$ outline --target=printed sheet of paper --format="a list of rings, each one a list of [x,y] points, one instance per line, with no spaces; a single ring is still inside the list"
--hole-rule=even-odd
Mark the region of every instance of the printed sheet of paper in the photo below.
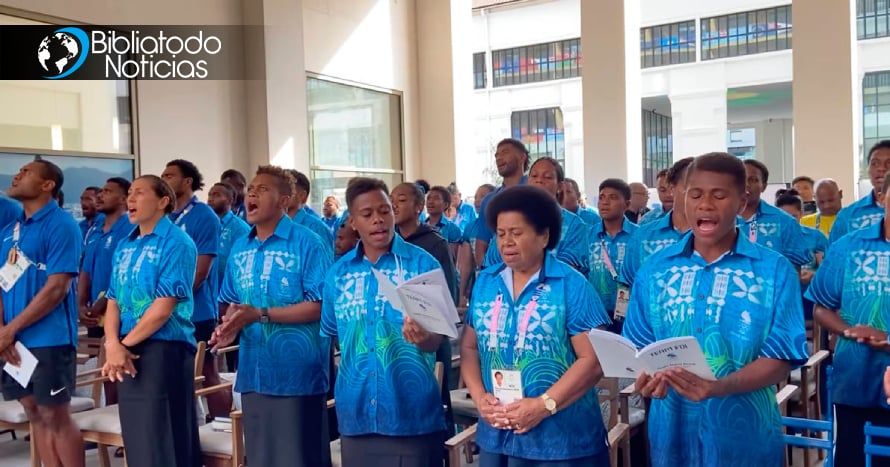
[[[451,298],[443,272],[437,269],[417,276],[396,286],[382,273],[374,269],[373,272],[378,283],[378,292],[397,310],[408,315],[429,332],[454,338],[458,337],[457,323],[460,323],[457,311]]]
[[[27,387],[36,368],[38,361],[34,355],[20,342],[17,341],[14,345],[19,354],[21,362],[19,366],[15,366],[9,363],[5,363],[3,370],[19,383],[23,387]]]

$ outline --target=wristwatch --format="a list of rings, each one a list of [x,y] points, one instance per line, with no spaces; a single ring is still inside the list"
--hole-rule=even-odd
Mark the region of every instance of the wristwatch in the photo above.
[[[270,318],[268,312],[268,308],[262,307],[264,308],[260,308],[260,317],[259,322],[262,324],[266,324],[270,322]]]
[[[554,416],[557,412],[557,404],[555,400],[551,398],[548,394],[545,393],[539,397],[544,401],[544,407]]]

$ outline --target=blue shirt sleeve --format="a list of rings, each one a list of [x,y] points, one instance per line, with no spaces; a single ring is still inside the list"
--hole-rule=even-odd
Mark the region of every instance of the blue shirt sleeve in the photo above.
[[[574,221],[568,227],[565,233],[565,237],[561,239],[556,248],[556,257],[573,267],[585,276],[589,270],[588,249],[587,241],[588,233],[587,228],[583,222],[578,218],[570,218]]]
[[[795,366],[803,364],[807,359],[806,339],[800,288],[798,274],[790,264],[785,261],[779,260],[777,266],[775,295],[776,299],[772,324],[761,348],[760,357],[789,361]]]
[[[489,244],[494,236],[494,232],[488,228],[485,219],[485,212],[487,205],[493,197],[494,191],[485,196],[480,206],[479,215],[477,222],[478,226],[477,233],[477,240]]]
[[[461,241],[462,234],[459,227],[455,223],[447,222],[445,230],[447,231],[446,236],[446,241],[451,244],[456,243],[460,243]]]
[[[502,258],[501,257],[495,241],[491,241],[493,242],[487,243],[487,247],[484,259],[483,267],[489,267],[495,264],[502,262]],[[477,242],[481,241],[477,237]]]
[[[805,294],[805,298],[830,310],[838,311],[841,307],[844,277],[844,268],[848,255],[845,246],[846,242],[839,242],[829,247],[821,265],[817,270]]]
[[[218,300],[220,303],[235,304],[239,304],[242,302],[235,289],[235,273],[236,269],[232,264],[234,260],[232,255],[230,254],[227,264],[222,266],[226,269],[225,270]],[[232,252],[236,251],[235,246],[240,242],[236,241],[236,245],[233,245]]]
[[[592,329],[602,326],[608,326],[611,321],[598,295],[584,277],[572,275],[567,282],[567,288],[565,292],[567,296],[567,328],[570,336],[586,333]]]
[[[651,262],[648,262],[640,271],[639,278],[631,289],[631,296],[628,305],[628,309],[623,328],[623,336],[631,341],[638,349],[650,344],[657,340],[651,323],[649,314],[648,291],[649,286],[648,281],[649,274],[646,273],[647,269]]]
[[[120,257],[121,247],[126,243],[126,239],[119,242],[112,257],[112,269],[111,276],[108,289],[106,291],[105,298],[109,300],[116,300],[116,289],[118,285],[117,280],[118,275],[114,273],[116,268],[114,265],[120,264]]]
[[[172,297],[180,301],[186,300],[190,297],[195,275],[197,263],[197,257],[196,250],[193,244],[175,239],[168,239],[169,248],[164,248],[161,261],[158,268],[159,272],[155,293],[156,298],[167,297]]]
[[[199,216],[195,225],[194,230],[189,230],[189,234],[192,238],[196,246],[198,255],[208,255],[217,256],[219,251],[219,241],[221,234],[221,225],[218,218],[208,206],[207,209],[195,209],[192,215]],[[206,208],[206,205],[201,206]]]
[[[79,272],[81,255],[82,239],[77,225],[73,222],[50,222],[48,228],[44,244],[47,254],[45,267],[47,275],[60,274],[71,274],[75,275]]]
[[[787,220],[783,218],[782,233],[784,248],[783,254],[795,265],[799,266],[807,264],[811,262],[813,258],[811,253],[807,247],[808,243],[799,224],[792,218],[789,215]]]
[[[304,300],[312,302],[322,301],[322,297],[324,288],[325,277],[331,266],[332,257],[327,253],[322,245],[320,240],[316,239],[301,239],[300,242],[305,242],[306,246],[303,250],[303,268],[301,276],[304,296]]]
[[[829,244],[833,244],[841,238],[847,233],[849,227],[851,206],[843,209],[838,213],[829,235]]]
[[[336,281],[336,272],[335,268],[331,268],[324,282],[321,317],[320,328],[320,332],[321,336],[334,337],[338,335],[334,304],[337,298]]]
[[[815,242],[814,251],[824,253],[828,250],[829,245],[828,240],[821,231],[816,230],[813,235]]]

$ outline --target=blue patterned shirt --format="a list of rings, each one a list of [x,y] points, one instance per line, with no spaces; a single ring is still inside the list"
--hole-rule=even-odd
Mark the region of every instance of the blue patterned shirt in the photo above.
[[[579,208],[575,214],[588,226],[592,226],[602,222],[602,220],[598,213],[594,210],[590,208]]]
[[[617,296],[617,291],[620,278],[620,272],[627,256],[627,247],[638,227],[625,217],[623,221],[622,230],[614,237],[610,236],[604,229],[604,224],[601,222],[590,227],[588,241],[584,243],[588,250],[589,271],[587,275],[588,280],[601,299],[605,307],[610,313],[614,312]],[[604,247],[614,268],[615,276],[608,266],[604,256]]]
[[[168,297],[176,298],[176,304],[170,317],[149,339],[185,342],[196,347],[192,317],[194,305],[192,288],[197,264],[197,251],[193,240],[166,217],[161,217],[152,233],[141,237],[139,229],[135,227],[130,234],[119,242],[115,255],[110,285],[106,295],[109,300],[115,300],[119,306],[121,324],[120,333],[122,337],[131,331],[156,299]]]
[[[245,221],[238,217],[231,211],[230,211],[220,219],[221,229],[217,260],[219,264],[217,268],[219,280],[219,285],[221,286],[225,276],[229,256],[233,245],[235,241],[249,233],[251,228]]]
[[[829,242],[831,245],[848,233],[854,231],[867,227],[879,222],[884,217],[885,209],[875,201],[875,192],[871,191],[868,195],[839,211],[831,230],[829,237]]]
[[[322,335],[339,337],[341,357],[335,388],[336,407],[340,433],[347,436],[378,434],[390,436],[412,436],[444,431],[445,423],[439,385],[434,374],[435,352],[423,352],[403,339],[401,331],[403,318],[378,291],[378,283],[371,269],[375,269],[396,284],[441,267],[439,263],[424,250],[408,243],[395,234],[390,253],[382,255],[374,265],[364,255],[362,244],[346,254],[333,266],[325,282],[321,329]]]
[[[627,244],[627,251],[620,272],[620,282],[625,285],[632,286],[637,272],[649,257],[655,253],[675,243],[688,233],[681,233],[672,224],[672,211],[665,215],[659,216],[653,221],[640,225]]]
[[[463,235],[461,229],[454,223],[443,216],[437,224],[430,226],[435,230],[450,244],[460,243]]]
[[[800,266],[810,263],[813,259],[797,220],[784,211],[761,200],[759,206],[752,219],[744,219],[739,216],[737,224],[741,234],[750,240],[756,235],[755,242],[767,247],[783,255],[795,266]]]
[[[19,224],[18,250],[32,263],[9,291],[0,291],[3,307],[3,324],[7,324],[24,311],[27,306],[46,284],[50,275],[63,274],[74,276],[78,273],[81,255],[82,237],[75,220],[54,201],[50,201],[28,219],[22,210],[14,221],[0,230],[0,261],[6,262],[10,251],[14,247],[15,226]],[[65,345],[77,346],[77,327],[76,280],[71,286],[60,303],[41,319],[21,331],[15,338],[28,348],[34,348]]]
[[[332,231],[318,216],[313,214],[313,212],[308,210],[305,207],[297,212],[292,219],[293,222],[306,228],[317,235],[323,247],[324,251],[328,254],[329,262],[332,261],[334,254],[334,236]]]
[[[473,224],[478,217],[474,206],[466,202],[461,202],[460,206],[457,209],[456,215],[452,222],[457,225],[462,232],[466,231],[467,226]]]
[[[336,238],[336,233],[337,229],[341,222],[341,217],[337,214],[329,218],[327,217],[322,217],[322,221],[331,231]]]
[[[830,247],[806,294],[806,298],[826,308],[840,313],[840,318],[849,325],[864,325],[888,332],[888,315],[890,311],[890,244],[884,238],[883,225],[880,218],[877,223],[844,236]],[[837,341],[833,359],[834,368],[832,398],[835,403],[859,407],[877,407],[888,408],[883,390],[880,376],[890,364],[890,354],[873,350],[867,345],[840,336]]]
[[[639,348],[659,340],[692,335],[697,339],[715,375],[724,378],[760,358],[789,361],[796,367],[808,358],[798,276],[791,264],[776,252],[751,242],[740,230],[735,248],[709,264],[693,249],[693,234],[651,256],[639,271],[633,288],[623,334]],[[683,398],[670,388],[664,400],[653,400],[648,418],[651,452],[659,454],[652,459],[652,467],[737,467],[781,465],[784,450],[779,413],[773,385],[748,393],[709,399],[696,403]]]
[[[642,226],[652,222],[656,221],[661,218],[667,213],[664,211],[663,207],[659,206],[651,210],[644,215],[639,219],[638,225],[642,227]]]
[[[125,212],[111,227],[106,233],[102,225],[87,245],[82,266],[82,270],[90,275],[90,290],[89,300],[92,304],[99,298],[99,294],[107,291],[110,285],[113,269],[115,252],[119,243],[133,232],[134,226],[130,222],[128,216]]]
[[[589,264],[587,258],[587,244],[588,226],[576,215],[562,208],[563,219],[560,240],[554,250],[555,257],[575,268],[584,275],[589,271]],[[484,267],[489,267],[503,262],[495,240],[488,244],[486,252]]]
[[[488,204],[491,200],[495,196],[509,187],[502,185],[484,197],[479,209],[477,223],[477,233],[476,238],[489,244],[494,242],[490,241],[495,237],[495,232],[489,228],[485,220],[485,211]],[[528,175],[523,175],[518,185],[524,185],[528,183]]]
[[[216,321],[218,314],[218,306],[219,274],[216,270],[221,267],[218,256],[221,232],[221,226],[219,218],[210,207],[195,196],[180,210],[169,214],[169,219],[192,239],[196,247],[198,256],[206,255],[213,256],[210,269],[206,278],[194,293],[194,307],[192,318],[194,322],[199,322],[212,320]]]
[[[481,272],[474,287],[471,303],[467,313],[468,323],[476,332],[483,384],[488,393],[493,393],[492,370],[501,369],[520,370],[524,398],[539,397],[561,378],[577,358],[571,343],[572,337],[598,327],[608,325],[610,321],[599,298],[582,275],[565,263],[546,254],[542,270],[513,301],[512,285],[505,282],[506,265],[499,264]],[[553,416],[548,417],[526,435],[516,435],[512,431],[496,429],[480,418],[476,440],[482,450],[520,458],[542,460],[563,460],[595,455],[608,448],[597,392],[594,388],[570,406],[563,407]],[[519,322],[529,303],[535,296],[537,303],[531,314],[522,348],[517,352]],[[492,323],[497,312],[498,323],[493,334]],[[496,335],[496,347],[490,346],[492,334]]]
[[[226,269],[226,274],[220,294],[220,302],[232,304],[244,304],[260,308],[285,307],[305,302],[321,301],[324,278],[331,261],[316,235],[304,227],[294,223],[286,216],[282,216],[272,235],[263,241],[257,240],[255,228],[234,243]],[[254,322],[241,330],[238,373],[235,390],[241,393],[255,392],[273,396],[306,396],[326,393],[329,387],[330,339],[319,335],[319,322],[305,323],[264,323]]]

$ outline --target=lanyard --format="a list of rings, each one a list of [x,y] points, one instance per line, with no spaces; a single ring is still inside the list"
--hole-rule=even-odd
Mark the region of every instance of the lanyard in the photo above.
[[[182,211],[177,215],[174,221],[175,225],[180,226],[183,220],[190,211],[196,203],[196,199],[192,198]]]
[[[818,230],[820,230],[821,224],[821,213],[817,213],[816,218],[816,223],[815,228]]]
[[[601,239],[601,251],[602,259],[614,281],[618,281],[618,275],[616,269],[613,264],[609,255],[607,245],[604,239]]]
[[[757,242],[758,234],[758,230],[757,221],[755,220],[750,224],[749,225],[749,233],[748,235],[749,239],[752,243],[756,243]]]
[[[95,231],[97,222],[96,224],[95,220],[93,223],[87,231],[84,237],[83,242],[83,246],[87,245],[88,241],[88,240],[94,231]]]
[[[16,222],[16,223],[13,230],[13,247],[16,248],[18,244],[20,237],[20,232],[21,222]]]
[[[523,313],[517,326],[517,337],[514,354],[518,354],[525,346],[528,328],[532,314],[536,311],[538,299],[543,294],[543,288],[539,287],[526,305]],[[501,327],[501,313],[503,306],[503,294],[499,293],[495,301],[492,317],[489,329],[489,341],[488,345],[489,349],[497,349],[498,333]]]

